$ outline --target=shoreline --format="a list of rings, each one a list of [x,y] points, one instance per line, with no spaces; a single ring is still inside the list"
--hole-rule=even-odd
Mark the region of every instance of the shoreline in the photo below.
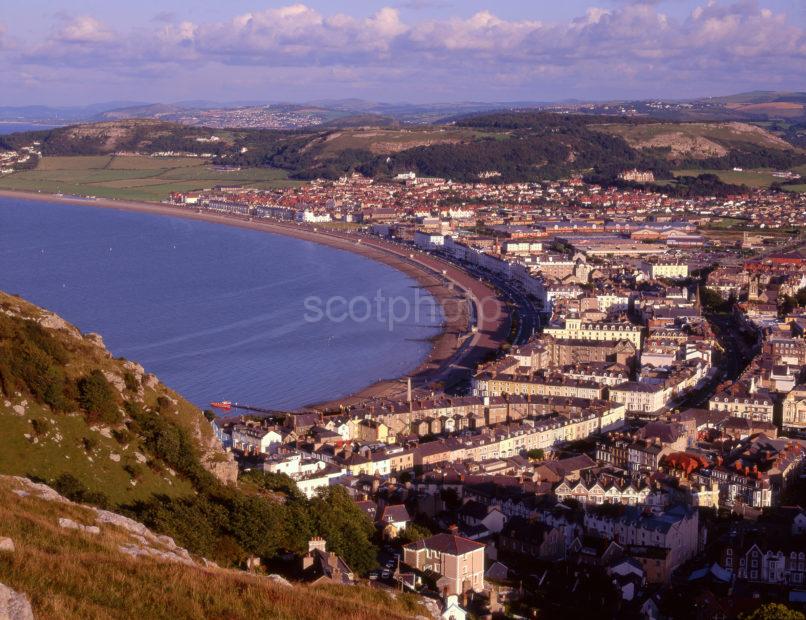
[[[441,305],[444,320],[440,332],[432,337],[430,350],[419,365],[400,377],[375,382],[342,398],[306,405],[306,409],[332,410],[340,406],[351,406],[372,399],[406,399],[407,379],[411,378],[413,392],[422,397],[437,389],[455,385],[468,377],[478,363],[498,349],[508,335],[510,319],[508,310],[494,290],[453,264],[379,238],[337,231],[321,230],[321,226],[265,220],[254,220],[247,217],[161,203],[69,196],[27,191],[0,190],[0,197],[104,208],[171,216],[232,226],[292,237],[351,252],[385,264],[412,278]],[[477,318],[476,332],[471,331],[471,311]]]

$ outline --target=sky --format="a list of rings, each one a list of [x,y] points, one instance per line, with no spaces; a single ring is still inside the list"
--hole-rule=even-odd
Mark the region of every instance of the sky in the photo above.
[[[80,105],[109,101],[173,102],[193,100],[291,102],[351,98],[390,102],[531,101],[685,98],[736,93],[751,90],[806,90],[806,0],[308,0],[304,2],[259,0],[1,0],[0,13],[0,106],[33,105]]]

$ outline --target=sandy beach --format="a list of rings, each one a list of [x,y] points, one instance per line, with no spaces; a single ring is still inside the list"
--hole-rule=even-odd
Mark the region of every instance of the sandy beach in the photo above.
[[[496,352],[509,334],[510,321],[509,310],[493,289],[454,265],[431,255],[375,237],[328,230],[321,226],[258,220],[236,215],[222,214],[169,204],[62,196],[43,193],[0,190],[2,197],[117,209],[193,219],[289,236],[314,242],[362,255],[390,266],[408,275],[440,303],[446,320],[440,333],[433,338],[430,352],[419,366],[403,377],[377,382],[348,397],[329,402],[310,404],[319,409],[329,409],[356,404],[367,399],[382,398],[402,399],[406,397],[407,378],[411,378],[416,395],[424,396],[435,390],[449,388],[466,379],[477,364]],[[471,329],[471,312],[476,318],[476,331]]]

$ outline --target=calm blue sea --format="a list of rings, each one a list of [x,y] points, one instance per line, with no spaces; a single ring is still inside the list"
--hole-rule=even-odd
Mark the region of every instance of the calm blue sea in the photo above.
[[[98,208],[0,198],[0,288],[55,311],[84,331],[100,332],[112,354],[135,360],[200,407],[224,399],[266,407],[293,408],[351,393],[379,379],[400,376],[418,365],[430,348],[425,339],[435,334],[440,319],[427,310],[405,319],[389,329],[389,313],[383,310],[378,321],[376,295],[415,302],[415,295],[428,296],[412,279],[389,267],[357,255],[297,239],[186,219]],[[311,322],[330,298],[335,319]],[[353,316],[341,321],[346,306],[339,297],[354,301]],[[395,311],[399,316],[406,303],[398,300]],[[367,319],[367,302],[376,304]]]

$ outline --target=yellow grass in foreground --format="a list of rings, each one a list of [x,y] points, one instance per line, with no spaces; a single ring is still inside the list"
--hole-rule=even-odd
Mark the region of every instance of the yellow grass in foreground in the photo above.
[[[21,497],[12,492],[19,484],[9,477],[0,477],[0,537],[9,536],[15,543],[15,552],[0,552],[0,582],[28,596],[37,619],[177,619],[219,618],[223,619],[258,618],[299,619],[346,618],[357,620],[410,618],[423,611],[409,596],[392,598],[386,592],[360,587],[313,587],[298,585],[292,587],[276,584],[266,578],[237,571],[186,565],[143,558],[133,558],[119,551],[119,545],[135,543],[131,534],[112,525],[101,525],[101,533],[96,535],[60,528],[57,521],[62,516],[86,525],[95,524],[94,514],[84,506],[47,501],[33,496]]]

